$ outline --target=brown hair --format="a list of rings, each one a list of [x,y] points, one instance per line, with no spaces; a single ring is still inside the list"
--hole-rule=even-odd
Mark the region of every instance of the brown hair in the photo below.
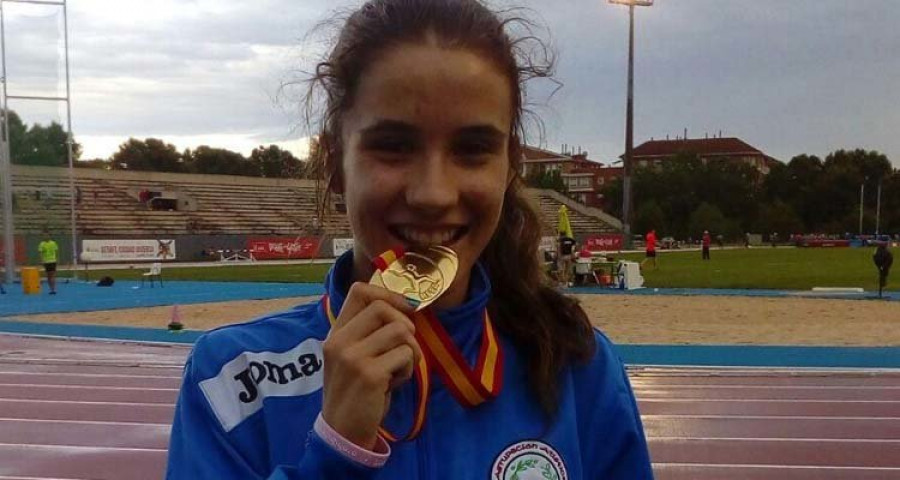
[[[545,59],[549,58],[547,47],[530,34],[533,24],[520,17],[502,19],[478,0],[370,0],[348,17],[329,56],[317,65],[307,97],[307,108],[311,107],[315,91],[320,88],[324,94],[325,108],[316,147],[310,154],[318,179],[326,181],[326,193],[319,202],[321,214],[327,205],[327,192],[340,175],[342,115],[353,105],[355,91],[365,70],[386,49],[398,44],[417,41],[434,34],[441,46],[472,50],[490,59],[509,80],[513,110],[508,150],[511,170],[517,173],[522,156],[524,83],[531,78],[548,78],[552,73],[552,60],[538,66],[532,59],[535,43]],[[493,295],[489,308],[497,328],[512,340],[527,363],[530,385],[544,411],[551,416],[556,412],[559,392],[558,377],[568,364],[589,360],[594,351],[595,344],[589,320],[577,301],[558,292],[548,281],[538,257],[541,228],[538,215],[525,195],[521,178],[516,173],[507,188],[499,226],[480,258],[491,279]],[[525,35],[515,40],[506,32],[512,26],[524,27]]]

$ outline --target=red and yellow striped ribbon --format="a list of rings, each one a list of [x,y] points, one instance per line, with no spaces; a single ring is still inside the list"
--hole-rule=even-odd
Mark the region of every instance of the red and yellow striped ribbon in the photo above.
[[[445,385],[458,402],[467,407],[473,407],[497,396],[502,388],[502,352],[494,328],[486,311],[483,316],[483,333],[480,353],[474,369],[469,367],[467,361],[442,326],[438,318],[429,308],[420,313],[426,321],[416,321],[416,336],[429,359],[429,365],[434,367]]]

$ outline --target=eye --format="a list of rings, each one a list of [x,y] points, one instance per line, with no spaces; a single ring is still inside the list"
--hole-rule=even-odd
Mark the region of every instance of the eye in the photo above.
[[[470,141],[463,141],[458,143],[455,148],[455,153],[464,156],[469,156],[486,155],[494,153],[497,147],[492,142],[483,140],[472,140]]]
[[[481,165],[487,163],[491,158],[499,153],[501,149],[501,144],[494,138],[478,136],[473,136],[460,139],[453,145],[453,153],[466,164],[471,165]]]
[[[378,153],[399,154],[409,154],[414,152],[417,146],[414,139],[404,136],[397,136],[391,135],[367,139],[362,146],[367,150]]]

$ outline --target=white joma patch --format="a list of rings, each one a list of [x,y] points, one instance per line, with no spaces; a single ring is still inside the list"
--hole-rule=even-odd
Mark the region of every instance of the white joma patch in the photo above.
[[[244,352],[223,366],[217,376],[200,382],[199,385],[225,431],[229,431],[238,425],[245,419],[262,408],[264,398],[305,395],[319,390],[323,384],[322,341],[315,339],[307,339],[289,351],[279,353],[267,352]]]

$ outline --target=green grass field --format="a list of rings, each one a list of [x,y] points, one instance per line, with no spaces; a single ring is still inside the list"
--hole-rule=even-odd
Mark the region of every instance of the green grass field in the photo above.
[[[651,287],[712,288],[740,288],[806,290],[816,287],[859,287],[869,290],[877,290],[877,271],[872,261],[873,248],[821,248],[817,249],[756,247],[748,249],[711,250],[711,261],[702,261],[700,251],[666,252],[659,254],[659,270],[653,270],[649,263],[644,269],[645,285]],[[893,283],[889,277],[888,289],[897,290],[900,285],[899,277],[895,273]],[[643,254],[625,255],[630,259],[639,261],[643,259]]]
[[[877,274],[871,258],[874,249],[868,248],[802,249],[757,247],[748,249],[711,250],[712,261],[703,262],[699,251],[682,251],[662,252],[658,257],[660,268],[656,271],[649,266],[644,270],[645,284],[649,287],[690,288],[741,288],[807,290],[813,287],[861,287],[867,290],[876,290]],[[164,280],[291,282],[322,282],[330,266],[326,264],[304,264],[300,265],[251,265],[191,268],[165,267]],[[104,275],[109,275],[118,280],[139,280],[146,267],[124,270],[90,270],[90,279],[95,280]],[[894,291],[900,289],[900,273],[895,273],[887,288]],[[643,259],[643,254],[628,254],[623,258],[639,261]]]

